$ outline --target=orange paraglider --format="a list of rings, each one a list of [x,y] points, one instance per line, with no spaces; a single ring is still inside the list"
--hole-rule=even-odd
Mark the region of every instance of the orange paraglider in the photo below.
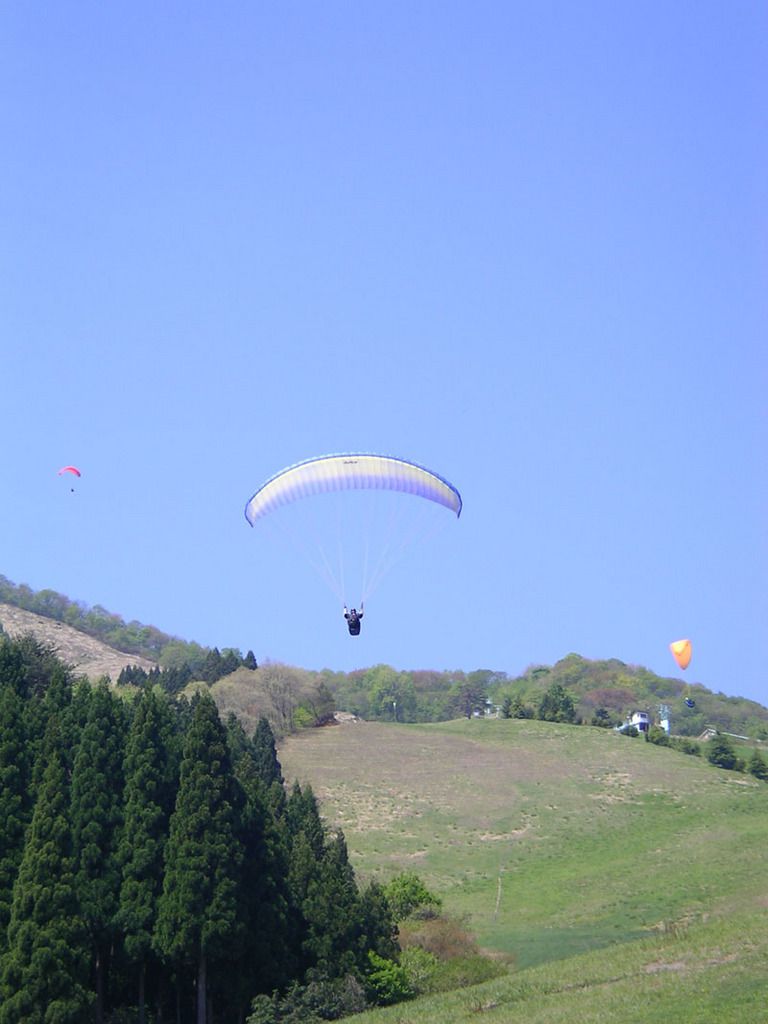
[[[688,667],[692,654],[692,645],[690,639],[684,639],[670,643],[670,649],[675,660],[680,668],[684,670]],[[696,704],[690,693],[690,685],[685,692],[684,703],[689,708],[693,708]]]
[[[683,670],[687,668],[690,662],[692,653],[692,646],[691,641],[687,639],[671,642],[670,647],[673,656],[679,667]]]

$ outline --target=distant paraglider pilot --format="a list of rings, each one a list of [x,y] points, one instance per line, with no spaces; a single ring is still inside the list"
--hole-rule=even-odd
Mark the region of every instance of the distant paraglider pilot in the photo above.
[[[343,611],[344,616],[347,621],[348,628],[350,635],[356,636],[360,634],[361,626],[361,620],[364,614],[363,605],[361,602],[361,608],[359,612],[354,608],[349,611],[345,605]]]

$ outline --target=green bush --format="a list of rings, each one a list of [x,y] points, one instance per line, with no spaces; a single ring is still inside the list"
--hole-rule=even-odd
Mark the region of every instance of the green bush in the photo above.
[[[273,996],[259,995],[252,1000],[250,1013],[245,1024],[321,1024],[325,1021],[335,1020],[361,1012],[369,1006],[363,987],[352,974],[340,979],[330,979],[319,973],[315,973],[306,986],[294,982],[282,997],[276,992]]]
[[[670,741],[670,746],[674,749],[683,753],[694,756],[701,756],[701,748],[700,744],[685,737],[673,737]]]
[[[744,763],[738,756],[729,738],[719,733],[708,742],[707,758],[711,764],[727,770],[744,771]]]
[[[424,992],[428,994],[449,991],[479,984],[508,973],[508,966],[480,954],[475,954],[470,956],[457,957],[440,963],[425,984]]]
[[[371,967],[366,979],[369,998],[379,1005],[389,1005],[412,998],[415,992],[410,983],[406,969],[396,962],[381,957],[370,949],[368,956]]]
[[[434,954],[418,946],[411,946],[402,950],[399,961],[401,966],[405,971],[410,986],[417,995],[427,991],[431,979],[439,968],[440,962]]]
[[[747,771],[756,778],[764,781],[768,781],[768,764],[761,755],[759,751],[755,750],[747,763]]]
[[[440,898],[429,891],[419,877],[414,872],[405,872],[396,876],[387,884],[383,888],[384,894],[395,922],[401,922],[418,910],[427,908],[435,912],[439,911],[441,904]]]
[[[666,731],[657,725],[653,725],[647,731],[645,735],[646,741],[662,746],[670,746],[670,738]]]

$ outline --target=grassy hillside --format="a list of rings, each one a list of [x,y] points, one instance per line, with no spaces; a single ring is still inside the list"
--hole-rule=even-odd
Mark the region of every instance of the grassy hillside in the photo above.
[[[76,673],[85,675],[92,679],[107,675],[116,680],[124,667],[131,665],[138,665],[149,671],[155,663],[138,655],[121,652],[93,637],[60,621],[0,602],[0,628],[12,638],[29,633],[54,650],[59,658],[74,667]]]
[[[670,1024],[764,1024],[768,1019],[768,985],[765,968],[768,939],[768,916],[762,908],[694,924],[665,934],[655,934],[635,942],[528,969],[483,984],[356,1015],[347,1019],[355,1024],[482,1024]]]
[[[465,720],[433,725],[352,724],[313,731],[287,740],[279,750],[286,776],[313,783],[328,821],[343,828],[357,872],[383,880],[402,870],[414,870],[443,897],[446,910],[466,916],[482,947],[510,956],[518,969],[538,968],[530,979],[553,977],[556,989],[582,954],[585,972],[640,972],[651,989],[657,982],[645,961],[664,963],[668,944],[676,961],[693,955],[683,937],[694,934],[703,948],[733,927],[724,956],[731,965],[750,958],[755,945],[765,952],[767,932],[763,917],[751,918],[755,907],[765,907],[768,872],[768,786],[744,775],[722,771],[697,758],[603,730],[522,720]],[[430,1020],[401,1009],[391,1020]],[[742,927],[754,935],[741,944]],[[513,1020],[489,1013],[487,1020]],[[558,1019],[521,1016],[520,1020]]]

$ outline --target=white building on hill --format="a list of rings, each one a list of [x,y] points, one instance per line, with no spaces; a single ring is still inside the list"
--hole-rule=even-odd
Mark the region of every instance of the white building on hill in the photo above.
[[[639,732],[647,732],[652,724],[651,717],[647,711],[634,711],[629,720],[629,724],[636,727]]]

